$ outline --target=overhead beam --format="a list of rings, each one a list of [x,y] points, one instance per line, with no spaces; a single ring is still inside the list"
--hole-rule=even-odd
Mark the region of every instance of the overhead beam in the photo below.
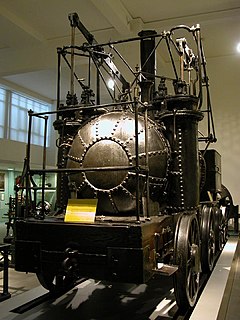
[[[145,25],[147,29],[157,29],[161,31],[167,26],[167,27],[176,25],[184,23],[189,25],[201,21],[201,24],[212,25],[216,24],[216,22],[223,23],[228,21],[232,21],[234,19],[238,19],[240,14],[240,7],[235,7],[237,8],[233,8],[224,10],[217,10],[209,12],[198,13],[191,15],[184,16],[178,17],[173,17],[159,20],[146,22]]]
[[[41,42],[43,42],[46,40],[43,35],[36,30],[30,25],[25,21],[18,16],[14,14],[14,13],[10,11],[1,4],[0,5],[0,15],[4,17],[10,21],[12,23],[32,37]]]
[[[96,0],[90,0],[99,11],[109,22],[115,29],[119,34],[124,35],[131,33],[130,21],[133,19],[120,0],[100,0],[102,1]]]

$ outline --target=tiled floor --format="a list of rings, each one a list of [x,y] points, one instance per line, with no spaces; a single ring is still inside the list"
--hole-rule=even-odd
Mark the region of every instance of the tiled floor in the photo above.
[[[8,290],[11,295],[11,297],[13,297],[29,290],[38,286],[39,286],[39,283],[37,278],[35,274],[25,273],[15,271],[13,268],[9,268],[9,283]],[[3,272],[4,271],[0,272],[0,293],[4,292],[3,291]]]

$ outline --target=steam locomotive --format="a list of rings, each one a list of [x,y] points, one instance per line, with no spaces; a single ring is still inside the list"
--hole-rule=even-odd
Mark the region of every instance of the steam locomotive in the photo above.
[[[159,34],[152,30],[141,31],[136,38],[99,44],[80,21],[77,13],[71,13],[69,17],[72,32],[71,45],[58,49],[58,83],[56,119],[53,124],[59,135],[57,142],[58,152],[57,169],[46,168],[46,143],[43,149],[43,165],[41,169],[31,169],[31,132],[33,116],[41,117],[47,124],[48,114],[29,112],[29,138],[22,180],[16,189],[22,196],[17,195],[15,237],[15,267],[17,271],[32,272],[36,273],[41,284],[49,290],[60,290],[75,282],[80,277],[88,277],[116,282],[145,283],[156,273],[174,276],[174,290],[178,306],[183,310],[195,305],[198,296],[201,273],[207,273],[212,270],[217,254],[222,248],[227,238],[227,221],[232,206],[231,195],[221,181],[221,156],[216,150],[208,148],[211,143],[216,141],[209,90],[209,85],[199,25],[191,27],[180,25]],[[116,47],[124,43],[136,43],[140,48],[140,60],[135,69],[128,64]],[[51,208],[45,199],[45,177],[50,171],[57,174],[57,188],[56,205]],[[96,82],[94,94],[92,76],[88,75],[87,84],[76,73],[75,57],[89,60],[89,74],[94,65]],[[70,86],[65,105],[60,102],[61,82],[61,64],[64,59],[70,71]],[[173,77],[156,74],[156,55],[164,57],[173,73]],[[81,46],[75,45],[75,31],[77,27],[88,41]],[[207,120],[207,134],[199,134],[199,124],[203,119]],[[125,65],[126,74],[133,79],[128,82],[116,63]],[[107,103],[100,103],[104,87],[111,101]],[[106,86],[106,77],[111,77],[114,85],[114,92]],[[42,190],[42,199],[38,204],[35,195],[38,188]],[[74,89],[77,82],[81,91],[80,103]],[[41,176],[42,184],[39,188],[34,181],[36,174]],[[187,37],[176,37],[181,32]],[[166,48],[159,52],[161,44]],[[195,49],[189,48],[190,41]]]

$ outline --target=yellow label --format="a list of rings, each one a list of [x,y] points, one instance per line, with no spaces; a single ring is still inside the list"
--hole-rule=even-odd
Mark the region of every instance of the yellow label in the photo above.
[[[64,220],[65,222],[86,223],[93,223],[95,220],[96,211],[97,203],[97,199],[69,199]]]

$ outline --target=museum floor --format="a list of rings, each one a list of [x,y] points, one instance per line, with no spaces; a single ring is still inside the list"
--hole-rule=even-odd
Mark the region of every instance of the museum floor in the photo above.
[[[96,282],[91,279],[87,279],[58,299],[42,303],[42,304],[23,313],[16,311],[19,306],[36,297],[46,294],[46,290],[41,287],[35,275],[16,272],[14,269],[10,268],[9,273],[9,291],[11,298],[0,303],[0,320],[23,320],[69,319],[94,320],[131,319],[154,320],[169,319],[173,319],[170,306],[174,304],[170,295],[163,297],[160,303],[155,297],[159,298],[163,293],[159,286],[166,280],[161,280],[160,285],[152,284],[151,288],[144,285],[137,286],[129,285],[120,288],[119,286],[114,288],[100,282]],[[240,244],[238,236],[231,236],[228,241],[204,290],[192,314],[188,319],[193,320],[239,320],[240,308]],[[0,236],[5,235],[5,225],[0,223]],[[2,282],[3,272],[0,272],[0,290],[2,290]],[[171,288],[172,283],[165,282],[165,288]],[[164,311],[160,310],[164,303]],[[150,313],[146,310],[151,309]]]

